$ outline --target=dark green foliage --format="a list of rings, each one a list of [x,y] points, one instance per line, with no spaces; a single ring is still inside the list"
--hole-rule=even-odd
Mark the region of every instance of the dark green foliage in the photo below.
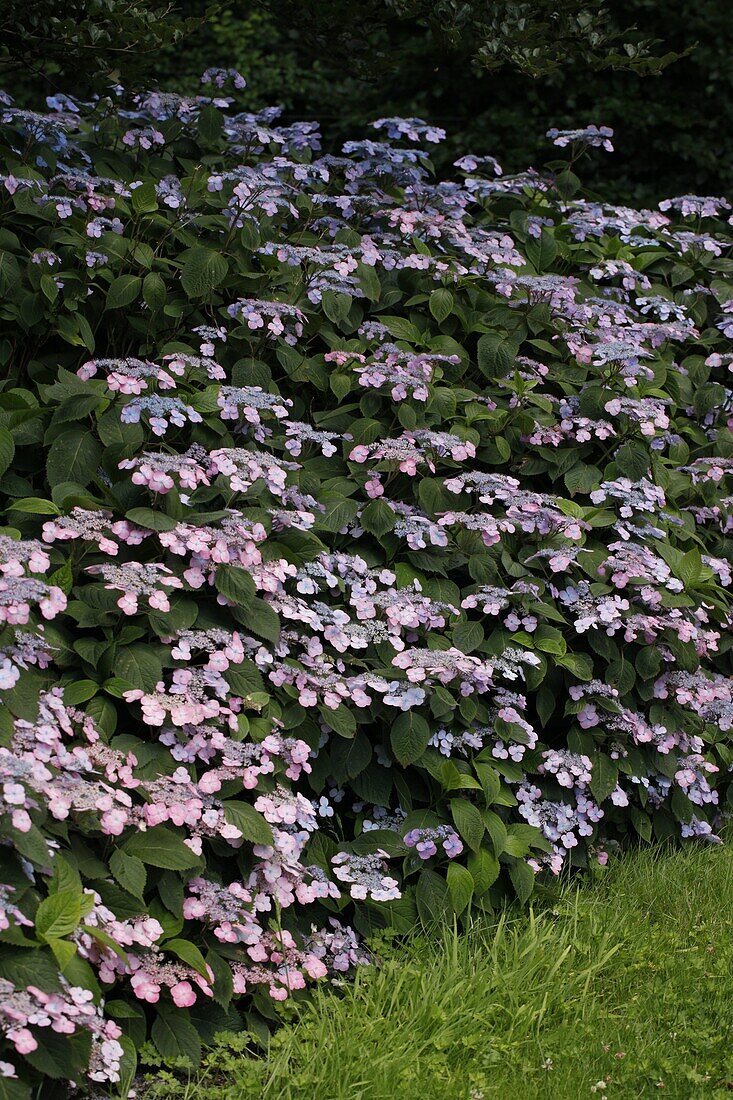
[[[600,874],[594,884],[552,894],[531,918],[474,926],[471,932],[417,937],[406,945],[379,944],[380,967],[364,973],[338,997],[325,988],[275,1036],[264,1057],[254,1055],[256,1040],[252,1033],[223,1036],[185,1094],[199,1100],[239,1100],[260,1096],[282,1100],[349,1100],[358,1095],[374,1100],[463,1100],[481,1096],[486,1100],[576,1100],[580,1097],[662,1097],[674,1100],[721,1100],[730,1093],[733,1062],[728,1037],[733,1021],[728,975],[732,960],[730,905],[733,901],[733,857],[729,849],[697,849],[683,853],[637,851]],[[172,1074],[162,1073],[143,1090],[143,1100],[179,1100],[183,1086]]]
[[[51,91],[56,80],[72,80],[77,95],[93,83],[93,78],[99,74],[113,80],[121,73],[126,81],[134,80],[138,73],[149,73],[160,50],[167,46],[177,46],[183,38],[201,24],[203,18],[188,18],[173,4],[152,0],[22,0],[0,0],[0,65],[3,69],[20,70],[27,82],[29,75]]]
[[[253,109],[265,102],[282,104],[288,118],[314,117],[320,121],[333,148],[380,114],[420,115],[448,129],[449,140],[437,161],[471,150],[480,153],[501,150],[508,169],[519,169],[539,159],[542,135],[549,122],[561,127],[597,122],[616,128],[618,154],[603,172],[606,197],[650,203],[662,192],[729,192],[733,179],[729,150],[733,136],[733,79],[728,61],[733,41],[733,21],[723,0],[703,0],[692,7],[681,0],[620,0],[605,17],[593,3],[589,25],[580,4],[457,3],[453,0],[367,0],[356,5],[349,0],[266,0],[210,5],[209,0],[179,0],[169,9],[154,0],[123,4],[118,0],[31,0],[20,9],[15,0],[0,0],[0,68],[14,61],[10,90],[19,102],[37,102],[39,92],[82,94],[96,73],[116,71],[124,84],[154,84],[183,91],[210,65],[235,66],[249,81],[244,101]],[[515,9],[529,8],[521,34]],[[669,55],[681,58],[665,68]]]
[[[265,101],[283,104],[289,118],[313,117],[321,121],[328,141],[334,146],[380,115],[419,115],[446,128],[449,140],[438,156],[439,164],[467,151],[498,153],[508,170],[520,169],[542,158],[542,138],[548,124],[566,127],[594,122],[615,127],[617,155],[602,166],[604,197],[652,204],[663,193],[724,193],[733,187],[733,75],[728,61],[733,43],[733,23],[728,5],[720,0],[704,0],[693,6],[678,0],[621,0],[612,7],[617,27],[638,26],[637,37],[658,42],[657,54],[687,54],[653,77],[588,63],[581,56],[533,80],[511,62],[495,73],[471,63],[476,57],[474,35],[438,36],[415,17],[370,22],[366,16],[386,7],[382,0],[346,6],[332,0],[318,4],[321,16],[314,28],[309,7],[284,0],[267,0],[253,10],[242,4],[228,3],[188,40],[185,58],[177,49],[162,58],[157,70],[161,83],[190,88],[190,80],[209,64],[234,65],[247,76],[252,107]],[[204,0],[182,0],[182,11],[201,16]],[[334,29],[331,40],[321,33],[326,23]],[[591,186],[601,186],[600,176],[589,180]]]

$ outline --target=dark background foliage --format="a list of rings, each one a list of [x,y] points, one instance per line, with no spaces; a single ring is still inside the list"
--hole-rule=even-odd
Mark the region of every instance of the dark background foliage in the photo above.
[[[4,82],[20,102],[37,102],[39,94],[59,90],[80,94],[101,60],[128,86],[142,83],[191,92],[199,75],[208,65],[235,66],[248,78],[247,105],[282,104],[286,119],[315,118],[322,123],[328,144],[333,147],[383,114],[419,115],[446,128],[450,138],[438,155],[444,162],[467,150],[497,155],[506,170],[519,170],[542,159],[545,129],[595,123],[615,127],[617,154],[599,163],[605,198],[650,203],[669,193],[730,193],[733,188],[733,71],[729,62],[733,41],[733,20],[727,0],[666,0],[618,0],[606,18],[592,1],[588,25],[579,3],[459,3],[454,0],[237,0],[212,7],[208,0],[177,0],[168,7],[150,0],[121,4],[109,0],[29,0],[23,19],[55,27],[53,38],[11,37],[8,29],[19,24],[15,0],[0,0],[0,20],[6,56],[17,68]],[[78,37],[59,46],[70,26],[91,28],[91,38]],[[682,56],[665,65],[670,52]]]

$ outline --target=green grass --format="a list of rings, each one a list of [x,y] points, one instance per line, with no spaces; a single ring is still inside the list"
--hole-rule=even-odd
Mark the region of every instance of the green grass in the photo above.
[[[163,1077],[144,1093],[146,1100],[490,1100],[592,1100],[656,1096],[678,1100],[729,1097],[733,1089],[733,850],[729,846],[660,853],[632,853],[591,881],[560,892],[555,903],[493,926],[477,925],[467,934],[446,933],[440,943],[424,937],[386,955],[381,968],[363,972],[337,994],[322,987],[276,1035],[265,1058],[250,1057],[244,1035],[216,1050],[204,1072],[186,1086]]]

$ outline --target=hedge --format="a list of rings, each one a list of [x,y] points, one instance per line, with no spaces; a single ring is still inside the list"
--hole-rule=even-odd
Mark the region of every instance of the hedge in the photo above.
[[[683,195],[641,212],[585,199],[575,169],[582,154],[605,157],[613,136],[603,127],[549,133],[556,159],[545,169],[507,176],[492,158],[462,156],[451,179],[435,180],[428,155],[444,135],[418,119],[378,119],[369,138],[347,142],[342,156],[321,155],[315,124],[280,125],[276,111],[237,112],[238,73],[208,71],[199,96],[114,94],[88,105],[55,96],[44,114],[16,108],[6,96],[0,119],[5,169],[0,178],[0,466],[5,525],[0,536],[0,617],[2,906],[0,968],[1,1096],[56,1096],[70,1081],[126,1096],[138,1062],[193,1065],[216,1032],[246,1029],[259,1036],[283,999],[370,962],[365,936],[528,900],[538,877],[599,860],[633,838],[699,837],[713,841],[729,801],[733,714],[730,677],[731,385],[733,314],[730,209],[726,200]]]

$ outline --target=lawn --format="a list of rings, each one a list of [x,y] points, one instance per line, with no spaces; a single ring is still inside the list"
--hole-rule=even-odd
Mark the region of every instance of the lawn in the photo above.
[[[733,962],[733,853],[728,845],[669,852],[634,852],[578,886],[564,886],[526,915],[475,925],[468,934],[449,931],[439,940],[423,937],[382,952],[382,967],[364,971],[337,993],[322,987],[276,1035],[265,1058],[250,1057],[245,1035],[217,1049],[206,1071],[184,1087],[166,1076],[144,1090],[145,1100],[276,1100],[488,1100],[492,1098],[570,1099],[657,1096],[678,1100],[728,1096],[733,1090],[731,970]]]

